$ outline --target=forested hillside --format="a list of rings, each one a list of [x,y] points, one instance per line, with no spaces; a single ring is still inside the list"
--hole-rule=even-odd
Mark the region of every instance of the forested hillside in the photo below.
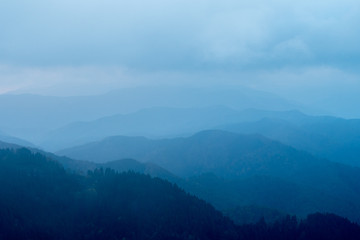
[[[167,239],[237,239],[237,234],[235,226],[229,219],[225,218],[210,205],[199,199],[187,194],[182,190],[166,181],[135,173],[118,173],[109,169],[98,169],[90,173],[85,177],[67,174],[58,163],[39,154],[33,154],[25,149],[14,150],[0,150],[1,177],[0,228],[0,238],[5,239]]]
[[[292,239],[297,240],[308,239],[358,239],[360,235],[360,227],[343,218],[329,214],[314,214],[301,221],[289,216],[270,225],[263,221],[248,225],[236,225],[206,202],[190,195],[169,182],[133,172],[118,173],[110,169],[97,169],[93,171],[89,171],[87,176],[82,176],[66,173],[60,164],[38,153],[34,154],[25,148],[16,150],[0,150],[0,187],[1,191],[0,208],[0,239],[137,239],[270,239]]]
[[[126,158],[133,158],[142,162],[153,162],[175,174],[181,177],[189,178],[190,184],[183,186],[189,191],[209,201],[220,209],[232,208],[241,205],[257,204],[264,207],[273,208],[290,213],[303,216],[315,211],[328,211],[350,218],[355,221],[360,221],[359,215],[360,207],[360,169],[322,159],[317,158],[310,154],[258,135],[246,135],[214,130],[215,131],[204,131],[187,138],[153,140],[141,137],[133,137],[115,136],[96,142],[65,150],[59,153],[78,159],[98,162]],[[207,173],[212,173],[214,177],[208,177]]]

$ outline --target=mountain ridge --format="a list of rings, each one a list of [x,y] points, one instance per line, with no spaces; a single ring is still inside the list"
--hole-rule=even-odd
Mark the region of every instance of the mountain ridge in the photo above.
[[[340,198],[347,214],[351,214],[353,219],[359,217],[352,214],[354,205],[360,212],[360,191],[360,168],[354,167],[317,158],[310,154],[258,135],[245,135],[217,130],[204,131],[187,138],[152,140],[144,138],[136,138],[136,141],[130,137],[112,137],[99,142],[88,144],[71,150],[57,153],[79,159],[97,161],[101,161],[125,157],[131,157],[143,162],[153,162],[179,176],[185,178],[210,172],[221,178],[225,178],[226,182],[237,181],[242,185],[244,180],[259,176],[270,177],[270,180],[257,183],[260,189],[266,191],[268,182],[276,190],[276,181],[271,178],[280,178],[282,185],[294,184],[304,190],[294,193],[298,198],[302,193],[306,193],[307,202],[311,203],[311,196],[316,196],[316,204],[327,201],[331,209],[335,209],[336,203],[335,199]],[[226,188],[226,183],[224,186],[213,190],[213,200],[206,200],[215,202],[217,197],[221,196],[221,192]],[[227,192],[236,191],[236,184]],[[199,191],[209,186],[205,184]],[[264,199],[260,195],[253,195]],[[323,195],[329,197],[328,201]],[[306,205],[298,208],[304,209]],[[107,148],[102,148],[102,143]]]

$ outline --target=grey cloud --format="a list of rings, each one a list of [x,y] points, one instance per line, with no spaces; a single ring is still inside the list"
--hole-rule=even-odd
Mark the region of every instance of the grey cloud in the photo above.
[[[74,1],[46,0],[0,1],[0,93],[12,91],[62,95],[93,94],[105,92],[115,88],[162,84],[195,86],[242,85],[276,93],[284,97],[340,112],[344,107],[351,108],[344,116],[359,116],[356,105],[360,88],[360,27],[360,2],[356,0],[332,0],[304,1],[266,0],[244,1],[226,0],[222,1],[208,0],[191,1],[187,0],[155,0],[151,1],[139,0],[80,0]]]
[[[278,1],[220,1],[166,1],[162,0],[146,1],[116,1],[112,0],[102,1],[45,1],[35,0],[30,3],[26,1],[13,1],[9,3],[0,3],[2,36],[0,42],[0,61],[4,64],[43,65],[85,65],[89,64],[106,65],[112,64],[127,66],[140,69],[173,70],[229,67],[242,69],[250,67],[260,68],[271,68],[286,65],[319,65],[328,64],[333,66],[358,65],[360,60],[360,48],[357,43],[360,38],[360,30],[357,26],[360,14],[358,1],[304,1],[300,2]]]

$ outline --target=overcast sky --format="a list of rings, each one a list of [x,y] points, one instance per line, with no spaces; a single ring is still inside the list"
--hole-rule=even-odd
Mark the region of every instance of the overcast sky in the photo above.
[[[200,86],[225,85],[243,85],[271,92],[309,104],[321,101],[332,101],[342,107],[348,104],[360,102],[360,0],[305,0],[301,1],[269,0],[224,0],[220,1],[208,0],[72,0],[2,0],[0,4],[0,93],[10,92],[35,93],[55,95],[97,94],[117,88],[158,84]],[[335,98],[341,98],[340,104]]]

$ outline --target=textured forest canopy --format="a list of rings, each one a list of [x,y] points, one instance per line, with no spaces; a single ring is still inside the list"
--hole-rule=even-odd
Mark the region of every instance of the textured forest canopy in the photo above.
[[[157,239],[335,239],[358,239],[360,235],[360,227],[343,218],[330,214],[315,214],[302,221],[289,216],[271,225],[266,224],[263,220],[256,224],[237,226],[206,202],[190,195],[169,182],[141,174],[131,172],[123,173],[118,173],[110,169],[90,171],[86,177],[67,173],[60,164],[40,154],[34,154],[25,148],[16,150],[0,150],[0,187],[1,191],[0,208],[0,239]]]

